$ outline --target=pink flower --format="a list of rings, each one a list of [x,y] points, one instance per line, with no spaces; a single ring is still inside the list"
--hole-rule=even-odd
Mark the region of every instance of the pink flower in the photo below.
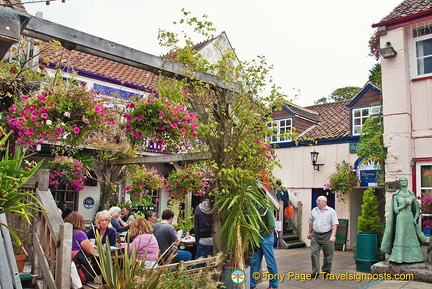
[[[172,123],[174,124],[171,124],[171,127],[175,129],[179,127],[178,126],[176,123]]]
[[[79,134],[80,130],[80,128],[79,127],[75,127],[73,130],[73,131],[75,134]]]
[[[37,119],[38,118],[34,115],[33,114],[30,118],[31,121],[36,121]]]
[[[57,128],[56,131],[57,134],[61,134],[62,132],[62,128]]]
[[[41,117],[45,119],[48,118],[48,114],[47,113],[43,113],[42,112]]]
[[[137,116],[136,119],[137,120],[142,120],[143,118],[143,114],[142,116],[141,114]]]

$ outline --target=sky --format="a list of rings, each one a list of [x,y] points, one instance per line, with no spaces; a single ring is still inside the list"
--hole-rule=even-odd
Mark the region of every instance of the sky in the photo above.
[[[263,54],[273,67],[271,74],[276,84],[281,87],[283,92],[298,105],[305,106],[311,105],[319,98],[330,95],[335,89],[347,86],[363,87],[368,79],[369,71],[377,61],[369,55],[368,41],[375,30],[371,25],[378,22],[392,11],[403,0],[364,0],[360,1],[346,0],[311,0],[307,1],[291,0],[220,0],[216,1],[191,0],[67,0],[64,4],[57,0],[48,6],[43,3],[25,4],[28,13],[33,15],[42,11],[44,19],[66,26],[124,45],[155,55],[162,55],[167,51],[159,46],[157,38],[159,28],[179,33],[181,31],[171,23],[182,18],[182,7],[193,16],[200,17],[205,13],[217,30],[216,35],[225,31],[240,60],[249,61]]]

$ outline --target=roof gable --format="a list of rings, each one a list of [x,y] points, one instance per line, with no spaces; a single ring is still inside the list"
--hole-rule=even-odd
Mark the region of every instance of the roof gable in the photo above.
[[[357,105],[356,104],[360,102],[360,100],[364,97],[368,97],[367,104],[368,105],[369,105],[380,100],[381,100],[381,90],[375,85],[371,82],[367,82],[363,88],[355,95],[348,105],[348,109],[353,107]]]

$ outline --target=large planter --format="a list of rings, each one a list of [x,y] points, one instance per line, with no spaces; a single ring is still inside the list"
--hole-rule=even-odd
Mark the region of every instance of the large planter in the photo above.
[[[236,289],[240,288],[240,284],[236,284],[232,281],[231,276],[233,272],[235,269],[224,267],[222,273],[222,283],[223,283],[225,287],[223,288],[228,289]],[[246,274],[244,283],[242,283],[246,286],[243,288],[249,289],[250,287],[250,267],[246,265],[245,276]]]
[[[357,233],[356,254],[356,270],[362,272],[371,273],[371,267],[374,263],[378,262],[378,249],[377,234]]]

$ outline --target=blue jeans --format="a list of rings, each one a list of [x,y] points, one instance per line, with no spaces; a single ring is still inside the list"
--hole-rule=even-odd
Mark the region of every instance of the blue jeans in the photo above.
[[[263,256],[264,256],[267,264],[267,269],[270,274],[278,274],[278,271],[273,249],[274,238],[273,234],[268,237],[264,239],[260,238],[259,242],[260,247],[256,248],[252,256],[251,265],[251,274],[250,287],[255,286],[257,282],[253,277],[255,272],[259,272],[261,265]],[[278,288],[278,279],[274,278],[273,280],[269,280],[269,288]]]
[[[190,261],[192,257],[192,254],[190,252],[182,250],[177,250],[177,254],[175,258],[174,258],[172,262],[175,263],[177,263],[181,261]]]
[[[213,246],[211,245],[206,245],[198,244],[196,256],[196,260],[197,259],[201,257],[205,258],[212,254],[213,250]],[[195,268],[199,268],[204,266],[204,264],[199,264],[195,266],[193,267]]]

